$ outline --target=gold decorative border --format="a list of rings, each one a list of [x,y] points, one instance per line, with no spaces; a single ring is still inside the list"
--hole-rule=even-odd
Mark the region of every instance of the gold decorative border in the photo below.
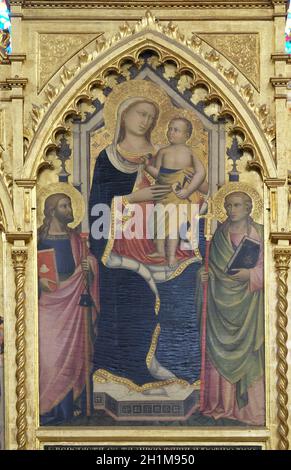
[[[288,287],[287,283],[289,266],[291,258],[291,248],[275,248],[274,253],[275,265],[277,273],[277,336],[276,340],[277,346],[277,356],[278,360],[277,367],[277,374],[278,378],[277,382],[278,400],[278,410],[277,415],[279,423],[278,424],[277,431],[279,436],[278,447],[279,450],[289,450],[289,442],[288,437],[289,433],[288,418],[288,410],[287,406],[288,400],[288,377],[287,379],[288,367],[287,358],[288,352],[287,341],[288,337],[287,330],[288,319],[287,312],[288,304],[287,299]]]
[[[71,0],[61,1],[51,0],[46,2],[38,0],[10,0],[11,6],[20,5],[24,8],[37,8],[41,9],[50,8],[73,8],[82,9],[87,8],[110,9],[115,8],[122,9],[143,8],[147,7],[154,8],[179,9],[203,9],[207,8],[216,9],[214,8],[223,9],[229,8],[232,9],[247,9],[251,8],[255,9],[268,8],[273,9],[273,3],[269,0],[249,0],[247,3],[240,0],[229,1],[231,0],[202,0],[193,2],[188,0],[160,0],[133,0],[120,2],[120,0],[110,0],[106,1],[102,0]],[[279,2],[284,4],[285,0]]]
[[[194,430],[187,431],[188,435],[189,441],[194,442],[207,436],[206,440],[209,442],[218,442],[220,438],[220,440],[225,442],[228,440],[232,442],[244,442],[251,440],[253,445],[254,441],[259,442],[263,442],[268,443],[273,434],[272,435],[272,430],[267,429],[251,430],[253,433],[250,438],[250,433],[249,429],[243,430],[236,430],[234,427],[230,430],[225,429],[223,433],[223,437],[218,437],[214,430],[199,429],[202,437],[198,437],[197,433],[195,438],[190,434]],[[116,436],[118,433],[118,429],[116,432],[109,429],[104,431],[100,429],[99,431],[94,430],[93,428],[80,431],[76,429],[59,430],[59,432],[52,428],[50,429],[43,429],[36,429],[36,445],[38,445],[39,441],[44,441],[44,438],[41,436],[47,436],[45,439],[53,441],[61,441],[63,436],[63,440],[68,442],[70,440],[74,439],[75,436],[78,441],[82,440],[81,439],[80,435],[84,436],[84,441],[86,440],[86,436],[91,435],[91,442],[94,442],[96,439],[102,441],[102,440],[103,436],[107,436],[103,440],[105,442],[112,440],[116,440]],[[185,434],[183,429],[179,429],[179,430],[175,436],[176,443],[181,441],[186,442]],[[248,95],[250,100],[251,98],[252,91],[250,87],[246,92],[246,98]],[[131,441],[136,441],[136,432],[137,431],[133,430]],[[127,437],[122,436],[121,432],[117,440],[124,441]],[[147,435],[149,441],[153,442],[151,432]],[[156,434],[161,432],[160,431],[156,431],[155,438],[157,440],[161,438]],[[146,434],[146,430],[139,434],[139,439],[141,439],[140,435],[141,436]],[[283,284],[286,288],[287,284],[287,277],[285,283],[283,279]],[[18,3],[12,0],[13,5]],[[283,422],[287,420],[283,417]],[[285,440],[286,438],[286,428],[285,430]],[[131,435],[129,431],[127,436]],[[284,308],[285,315],[286,314],[285,307]],[[19,0],[18,4],[22,3]],[[281,296],[283,292],[281,289]],[[287,390],[285,387],[285,394]],[[48,6],[53,7],[51,4]],[[284,348],[280,350],[283,351]],[[165,437],[165,442],[167,439]],[[283,294],[283,298],[285,298]],[[289,431],[287,428],[287,432]],[[23,321],[24,324],[24,318]]]
[[[103,383],[109,381],[121,384],[127,386],[131,390],[138,392],[141,392],[171,385],[175,385],[178,384],[187,387],[190,385],[195,389],[200,389],[200,382],[199,380],[192,384],[190,384],[186,381],[182,379],[173,378],[171,379],[160,381],[155,382],[147,383],[141,386],[137,385],[132,381],[128,379],[115,375],[103,369],[99,369],[94,373],[93,378],[94,381]]]
[[[155,329],[155,330],[153,334],[151,346],[146,358],[146,362],[148,369],[150,366],[152,361],[155,354],[159,337],[161,330],[160,324],[158,324]]]

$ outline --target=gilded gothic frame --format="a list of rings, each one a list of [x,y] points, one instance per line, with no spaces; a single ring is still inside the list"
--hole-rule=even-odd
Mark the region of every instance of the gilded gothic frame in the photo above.
[[[150,10],[146,12],[135,2],[140,21],[120,22],[119,29],[114,25],[114,33],[96,34],[97,40],[91,41],[80,51],[74,54],[36,89],[29,89],[29,81],[21,75],[26,58],[20,54],[21,28],[17,22],[26,12],[24,2],[12,2],[15,28],[19,28],[15,34],[15,54],[8,57],[0,86],[5,112],[2,126],[7,126],[7,115],[12,111],[15,121],[12,133],[13,144],[10,151],[3,154],[0,171],[0,217],[3,251],[3,285],[5,312],[5,354],[6,446],[11,449],[41,449],[48,444],[119,445],[202,445],[206,444],[261,445],[263,449],[288,449],[290,440],[288,410],[288,346],[287,342],[288,324],[288,273],[291,256],[290,185],[288,187],[287,170],[291,166],[290,149],[286,145],[288,122],[284,91],[291,71],[282,54],[274,54],[275,77],[269,77],[272,97],[272,119],[264,100],[267,94],[260,91],[259,77],[249,77],[246,70],[233,63],[227,54],[221,53],[200,34],[188,33],[189,25],[180,27],[165,18],[179,16],[179,10],[168,9],[165,2],[161,6],[163,21],[158,20]],[[163,439],[158,428],[142,429],[102,428],[40,428],[38,418],[38,328],[36,248],[36,183],[41,172],[51,167],[50,157],[56,148],[58,134],[68,132],[68,119],[81,113],[83,104],[90,102],[92,89],[104,85],[110,73],[120,73],[125,58],[138,65],[140,53],[146,49],[154,50],[160,63],[173,62],[180,75],[187,77],[186,86],[193,87],[201,85],[206,89],[209,103],[219,102],[219,114],[232,117],[233,123],[231,131],[242,135],[242,148],[252,154],[249,171],[258,173],[264,184],[265,258],[266,286],[273,285],[272,292],[266,291],[267,425],[263,429],[163,428]],[[264,8],[267,17],[271,8],[277,36],[281,30],[285,1],[277,0],[257,7],[255,1],[253,8]],[[30,2],[28,11],[31,16],[34,8],[38,8],[37,2]],[[267,59],[259,53],[259,60],[264,63]],[[207,1],[201,3],[206,10],[210,5]],[[125,14],[118,9],[119,18]],[[227,9],[230,19],[234,13]],[[230,6],[221,2],[222,8]],[[252,15],[251,6],[247,13]],[[186,9],[186,2],[180,2]],[[8,77],[8,67],[12,72]]]

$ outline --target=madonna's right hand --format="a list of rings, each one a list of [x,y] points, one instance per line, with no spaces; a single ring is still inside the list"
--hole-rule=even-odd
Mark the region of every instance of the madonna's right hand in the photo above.
[[[154,185],[136,191],[126,196],[128,200],[129,203],[136,203],[146,201],[158,201],[162,199],[166,194],[170,193],[172,189],[170,185]]]

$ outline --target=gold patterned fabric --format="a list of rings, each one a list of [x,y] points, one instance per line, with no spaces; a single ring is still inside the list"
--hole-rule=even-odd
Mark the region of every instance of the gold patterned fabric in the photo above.
[[[179,189],[186,189],[189,185],[189,173],[193,172],[193,168],[190,167],[185,169],[169,170],[161,168],[157,180],[158,184],[169,185],[172,187],[172,191],[163,198],[159,203],[163,205],[167,209],[164,215],[156,213],[154,215],[155,220],[153,221],[155,238],[158,238],[164,225],[165,238],[171,235],[173,235],[179,231],[182,223],[191,222],[191,204],[198,204],[201,198],[199,192],[194,192],[186,199],[179,198],[176,193]],[[171,215],[176,211],[176,223],[170,223]]]

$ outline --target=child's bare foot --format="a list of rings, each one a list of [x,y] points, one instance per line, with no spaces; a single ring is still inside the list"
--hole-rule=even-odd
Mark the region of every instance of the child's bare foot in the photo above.
[[[177,258],[173,255],[170,255],[168,258],[168,264],[171,269],[173,269],[177,267],[178,266],[178,262]]]
[[[165,258],[165,253],[161,253],[156,251],[148,255],[148,257],[153,258]]]

